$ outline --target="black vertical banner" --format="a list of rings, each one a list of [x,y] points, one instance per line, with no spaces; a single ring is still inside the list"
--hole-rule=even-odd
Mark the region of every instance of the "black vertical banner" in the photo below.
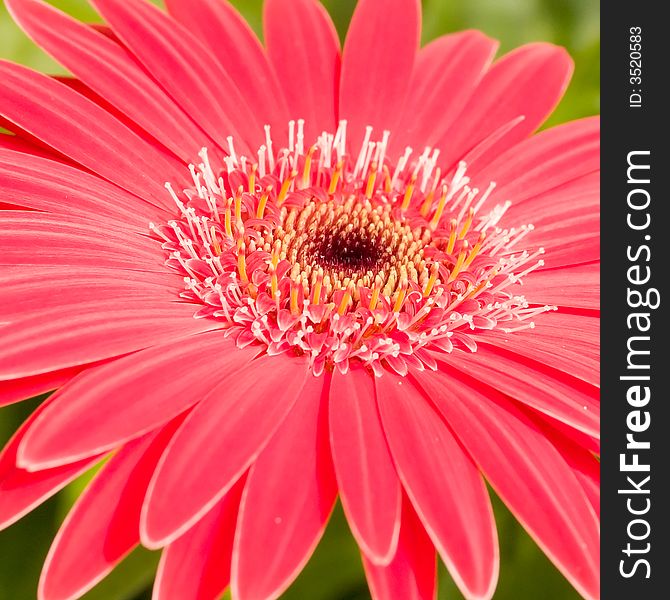
[[[664,3],[641,0],[633,2],[602,2],[602,9],[602,364],[602,598],[670,598],[670,527],[670,400],[667,387],[670,369],[670,346],[662,317],[670,300],[667,285],[670,257],[670,231],[666,231],[669,196],[670,157],[668,152],[670,65],[670,30],[661,12]]]

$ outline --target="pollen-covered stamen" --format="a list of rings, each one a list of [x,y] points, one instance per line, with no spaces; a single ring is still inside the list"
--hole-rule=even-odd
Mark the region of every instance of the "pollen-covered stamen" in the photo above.
[[[196,317],[220,319],[241,344],[262,343],[270,354],[289,352],[309,355],[315,374],[328,367],[346,371],[351,360],[358,360],[379,374],[387,367],[404,374],[408,365],[432,364],[426,350],[449,352],[456,350],[476,351],[476,340],[492,328],[510,332],[533,328],[532,317],[556,307],[530,305],[524,297],[513,292],[523,278],[542,265],[541,250],[517,250],[533,226],[503,229],[497,225],[511,204],[503,201],[481,214],[496,185],[491,182],[483,192],[471,186],[465,163],[460,163],[452,174],[445,177],[437,166],[439,152],[426,148],[415,160],[409,147],[395,165],[387,162],[388,131],[376,142],[369,127],[360,151],[352,157],[346,154],[346,121],[332,134],[324,132],[312,146],[305,146],[304,121],[290,122],[287,147],[274,146],[269,129],[256,161],[236,154],[233,139],[219,169],[203,149],[200,165],[190,167],[194,187],[177,193],[167,184],[178,210],[177,218],[163,226],[150,228],[168,253],[167,264],[184,275],[183,298],[203,304]]]
[[[372,288],[377,277],[384,283],[384,292],[388,296],[394,293],[403,276],[418,284],[425,277],[426,267],[423,257],[423,241],[418,231],[414,231],[404,222],[393,218],[390,205],[372,206],[369,200],[352,195],[342,202],[334,199],[324,202],[310,201],[304,207],[291,209],[278,227],[266,237],[278,240],[275,249],[280,258],[295,266],[294,275],[310,290],[317,284],[322,287],[325,295],[318,297],[325,302],[331,301],[334,291],[346,289],[350,282],[355,286],[353,297],[358,301],[360,288]]]

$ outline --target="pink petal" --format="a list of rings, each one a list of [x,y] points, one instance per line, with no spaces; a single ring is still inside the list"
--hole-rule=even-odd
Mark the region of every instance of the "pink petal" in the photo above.
[[[257,121],[230,75],[212,58],[210,50],[193,33],[152,4],[144,0],[91,0],[93,5],[123,42],[156,80],[195,122],[199,124],[220,146],[227,148],[225,141],[227,135],[234,135],[237,149],[247,153],[261,143],[263,138],[262,123]]]
[[[101,179],[83,171],[55,161],[19,152],[1,149],[0,154],[0,191],[3,201],[36,210],[82,216],[104,222],[109,228],[110,222],[114,222],[114,227],[146,233],[149,222],[168,218],[168,213]]]
[[[78,366],[75,367],[29,377],[13,380],[1,382],[0,397],[0,407],[37,396],[56,389],[62,386],[69,381],[85,367]]]
[[[526,404],[534,409],[563,422],[573,428],[594,437],[599,437],[599,396],[598,389],[569,375],[553,369],[531,359],[525,358],[521,361],[512,354],[499,348],[481,346],[473,353],[455,352],[434,357],[440,361],[439,368],[446,373],[461,372],[487,383],[496,389]]]
[[[161,151],[165,152],[166,148],[162,145],[158,145],[156,139],[150,135],[140,126],[112,104],[103,96],[97,93],[91,88],[79,79],[75,77],[67,75],[52,75],[51,77],[94,103],[114,117],[141,138],[151,144],[155,144]],[[27,0],[30,1],[43,1],[41,0]]]
[[[142,278],[128,277],[120,270],[103,270],[73,271],[66,275],[60,270],[37,268],[24,269],[20,275],[12,274],[9,278],[0,271],[0,302],[4,319],[11,321],[34,317],[44,311],[56,308],[73,308],[78,305],[88,305],[99,300],[120,299],[153,304],[157,298],[169,302],[176,299],[175,289],[179,289],[179,276],[171,273],[144,273]]]
[[[595,514],[600,518],[600,461],[590,454],[583,450],[575,451],[580,453],[578,458],[573,458],[572,456],[564,454],[564,457],[573,470],[587,497]]]
[[[493,390],[480,387],[476,380],[468,380],[467,386],[455,377],[426,372],[417,380],[426,393],[438,406],[499,495],[548,556],[585,598],[597,598],[599,585],[599,530],[596,517],[581,486],[561,455],[540,430],[511,402]]]
[[[470,167],[475,166],[470,170],[474,172],[481,157],[485,155],[488,151],[501,141],[505,139],[514,130],[521,126],[525,119],[524,114],[504,123],[480,141],[464,154],[460,160]]]
[[[122,355],[177,338],[218,328],[218,323],[202,319],[193,319],[194,307],[188,304],[160,302],[145,303],[140,308],[133,299],[116,299],[79,305],[72,308],[62,307],[41,312],[38,316],[8,324],[3,327],[3,348],[0,352],[0,379],[14,379],[62,369]]]
[[[559,452],[574,474],[581,485],[588,500],[596,516],[600,519],[600,461],[590,449],[576,443],[564,436],[554,428],[543,428],[545,435]]]
[[[500,156],[483,169],[473,169],[473,184],[485,190],[490,181],[495,181],[498,187],[490,200],[503,198],[513,200],[513,206],[517,206],[516,215],[511,211],[505,218],[522,218],[524,208],[531,204],[522,202],[599,170],[600,125],[598,117],[591,117],[560,125],[544,131],[524,141]]]
[[[550,255],[550,264],[545,259],[545,266],[538,269],[538,273],[544,270],[588,264],[600,260],[600,238],[595,235],[589,234],[581,235],[577,234],[565,240],[565,245],[558,247],[551,248],[549,251]]]
[[[529,235],[527,243],[532,246],[540,245],[547,250],[547,263],[544,268],[549,269],[554,268],[553,253],[569,246],[572,240],[594,238],[598,237],[600,231],[599,202],[597,196],[585,201],[579,211],[572,211],[570,206],[564,206],[565,212],[557,215],[546,214],[545,218],[534,221],[535,229]],[[583,257],[579,262],[584,263],[594,259]],[[571,198],[562,199],[558,202],[567,204]],[[551,222],[548,217],[555,217]],[[599,255],[595,255],[597,261]],[[565,217],[559,220],[561,216]]]
[[[546,236],[545,243],[541,247],[545,249],[544,265],[540,265],[533,277],[550,271],[555,273],[557,279],[562,278],[564,283],[570,283],[570,274],[581,268],[587,269],[592,268],[599,269],[600,253],[600,243],[599,233],[600,229],[599,216],[589,219],[576,219],[571,223],[566,223],[565,227]],[[560,306],[569,306],[590,291],[590,306],[578,306],[574,308],[590,308],[594,310],[599,310],[599,290],[592,287],[575,291],[575,301],[570,295],[566,294],[556,303]],[[528,242],[532,248],[540,236],[534,236]],[[582,304],[586,304],[587,300],[582,300]],[[551,285],[546,291],[551,290]]]
[[[508,350],[518,356],[518,361],[523,363],[523,357],[534,360],[598,387],[600,370],[599,355],[599,319],[595,316],[584,316],[551,312],[534,318],[535,328],[510,334],[501,333],[494,330],[476,337],[477,343],[497,346]]]
[[[170,444],[151,484],[144,508],[141,527],[143,543],[148,547],[158,547],[170,543],[201,518],[233,485],[256,458],[288,413],[301,392],[307,373],[307,363],[300,358],[281,356],[261,357],[233,373],[228,373],[203,401],[198,404]],[[189,494],[181,493],[188,488]]]
[[[434,600],[437,591],[436,560],[435,548],[407,498],[403,500],[402,520],[397,552],[388,566],[380,566],[373,563],[363,555],[363,562],[371,594],[373,600],[393,600],[399,598],[406,600]]]
[[[156,271],[102,266],[97,268],[93,265],[49,265],[45,266],[33,265],[28,269],[23,265],[0,265],[0,281],[8,285],[16,285],[21,286],[21,282],[27,282],[33,272],[39,275],[49,276],[55,281],[59,276],[64,279],[70,276],[76,279],[84,279],[88,277],[109,280],[115,279],[128,284],[135,283],[140,287],[153,284],[167,286],[171,285],[177,275],[169,270]]]
[[[601,452],[601,445],[599,436],[591,436],[577,430],[562,422],[543,413],[537,412],[528,407],[520,406],[529,417],[539,423],[543,423],[551,431],[560,435],[571,443],[587,451],[595,456],[600,456]]]
[[[442,135],[436,146],[441,149],[440,164],[447,168],[451,166],[469,150],[499,128],[521,115],[525,117],[523,122],[512,130],[477,160],[480,165],[486,164],[502,152],[530,134],[550,115],[565,91],[573,70],[573,62],[564,49],[546,43],[533,43],[519,48],[500,58],[486,74],[472,95],[468,104],[451,126]]]
[[[83,82],[186,162],[193,160],[204,143],[203,134],[147,76],[123,48],[104,35],[40,1],[34,0],[9,0],[7,5],[15,20],[34,41]]]
[[[100,457],[96,457],[55,468],[32,473],[16,467],[17,450],[30,426],[53,400],[49,399],[40,405],[20,427],[0,453],[0,530],[8,527],[57,492],[74,479],[91,467]]]
[[[506,214],[501,221],[501,226],[509,226],[513,219],[516,224],[523,223],[532,223],[534,228],[525,239],[526,245],[546,248],[545,263],[538,271],[598,261],[600,256],[598,240],[600,232],[600,195],[599,184],[600,174],[599,169],[562,184],[548,191],[543,192],[510,208],[511,215]],[[564,173],[570,174],[567,168]]]
[[[185,533],[163,550],[153,590],[153,600],[205,600],[219,598],[230,582],[230,569],[236,523],[241,494],[244,487],[243,478],[199,521]]]
[[[99,222],[75,216],[61,215],[49,215],[32,211],[6,211],[2,212],[0,223],[0,242],[4,251],[0,255],[0,265],[34,265],[42,267],[50,265],[84,265],[104,267],[131,268],[165,272],[163,252],[159,243],[145,236],[118,228],[101,230]]]
[[[283,592],[304,567],[322,535],[336,499],[337,489],[330,452],[328,433],[328,384],[323,378],[309,377],[296,404],[251,468],[241,505],[233,557],[232,594],[234,598],[277,598]]]
[[[582,160],[569,164],[565,163],[555,168],[551,165],[552,157],[538,155],[536,164],[545,164],[546,169],[540,169],[537,181],[530,183],[527,188],[515,188],[508,192],[519,197],[521,201],[513,204],[500,221],[500,227],[517,227],[521,223],[532,223],[534,228],[524,240],[527,247],[543,247],[546,251],[544,258],[545,264],[538,272],[600,261],[600,168],[598,162],[598,143],[587,148],[580,140],[574,139],[576,151]],[[508,193],[506,186],[501,191],[505,196],[495,196],[503,199]],[[525,166],[530,170],[536,168],[529,161]],[[556,150],[566,155],[567,150]]]
[[[116,35],[108,25],[104,23],[94,23],[94,22],[87,25],[99,33],[104,35],[111,40],[120,45],[123,45],[121,40]]]
[[[166,6],[169,13],[208,46],[211,59],[217,61],[242,93],[252,112],[264,125],[269,124],[276,133],[286,130],[289,117],[282,89],[258,39],[245,20],[227,0],[166,0]],[[302,40],[302,44],[306,44],[308,40]]]
[[[2,132],[0,137],[3,141],[2,148],[50,159],[70,165],[79,168],[79,165],[25,130],[0,114],[0,127],[6,129],[8,133]]]
[[[363,552],[375,563],[387,565],[395,553],[399,534],[401,510],[401,489],[383,432],[375,402],[373,377],[363,369],[353,368],[345,375],[334,372],[330,395],[330,426],[331,446],[341,501],[352,532]]]
[[[160,255],[160,245],[156,243],[156,248],[133,248],[128,239],[111,232],[107,240],[98,232],[94,233],[99,224],[94,222],[63,225],[59,222],[62,216],[46,218],[38,217],[29,227],[24,226],[25,220],[18,220],[7,216],[9,211],[3,211],[3,217],[0,221],[0,243],[3,247],[3,251],[0,255],[0,267],[23,267],[52,268],[58,272],[70,267],[73,271],[79,268],[89,269],[98,265],[101,269],[134,270],[141,272],[166,272],[164,261]],[[36,238],[40,240],[40,244],[35,243]],[[176,289],[181,291],[183,285]]]
[[[237,349],[219,330],[164,343],[84,373],[54,395],[50,406],[31,428],[21,446],[20,454],[22,462],[33,468],[62,464],[116,447],[167,422],[205,397],[214,386],[230,373],[234,373],[254,356],[254,351]]]
[[[54,160],[61,158],[54,152],[49,150],[35,145],[28,140],[18,135],[11,135],[4,133],[0,133],[0,149],[5,150],[9,150],[14,152],[47,158]],[[0,121],[4,121],[4,119],[0,119]]]
[[[546,230],[551,231],[563,225],[567,221],[581,217],[598,215],[600,206],[600,173],[598,164],[591,162],[588,173],[575,176],[569,174],[569,178],[562,182],[557,186],[550,189],[542,189],[541,185],[535,189],[540,191],[534,196],[527,197],[522,189],[517,190],[519,200],[510,207],[509,211],[513,216],[508,220],[508,213],[503,216],[506,224],[525,222],[533,223],[536,227],[536,231],[530,234],[536,238],[538,245]],[[540,164],[532,164],[529,160],[528,167],[535,168]]]
[[[485,484],[470,456],[464,452],[458,441],[415,386],[407,379],[385,373],[375,380],[381,417],[395,463],[403,485],[418,515],[460,590],[467,599],[491,598],[497,582],[499,563],[497,536],[492,510]]]
[[[341,63],[339,37],[327,12],[319,0],[267,0],[264,4],[264,35],[269,59],[277,74],[287,101],[289,114],[294,119],[305,118],[305,138],[313,141],[323,131],[334,131],[337,119],[339,80]]]
[[[585,160],[575,162],[571,167],[565,164],[558,167],[563,176],[556,180],[553,170],[544,170],[540,163],[552,160],[550,156],[538,157],[535,165],[530,159],[526,165],[529,170],[540,169],[537,184],[529,186],[528,190],[521,188],[510,190],[521,201],[513,203],[500,222],[500,227],[517,227],[521,224],[531,224],[535,227],[524,240],[528,247],[542,247],[546,248],[545,263],[537,272],[575,265],[582,265],[599,260],[600,196],[600,174],[597,155],[598,147],[583,140],[574,139],[575,147],[582,146],[583,152],[577,152]],[[497,203],[509,193],[503,188],[503,196],[494,194]],[[531,197],[527,196],[526,191],[530,191]],[[524,177],[520,171],[517,176]]]
[[[421,22],[421,9],[419,0],[360,0],[357,4],[344,45],[339,96],[339,118],[348,120],[348,130],[349,148],[357,154],[367,126],[372,126],[379,139],[384,129],[393,131],[400,119],[407,95],[419,42]]]
[[[53,78],[88,99],[111,115],[142,139],[149,144],[155,146],[158,151],[170,153],[164,144],[160,144],[156,138],[150,134],[136,122],[102,96],[98,94],[80,80],[73,77],[55,75]],[[176,153],[183,161],[188,162],[189,157],[195,157],[194,153],[186,153],[182,151]],[[200,149],[203,145],[203,134],[201,133],[197,135],[200,142],[198,146]],[[149,80],[148,85],[155,88],[155,82]],[[206,138],[210,146],[215,146],[214,142]]]
[[[407,145],[420,152],[427,146],[434,144],[442,133],[451,125],[465,106],[494,56],[498,43],[478,31],[466,31],[438,38],[419,51],[414,70],[408,98],[401,123],[392,137],[392,147],[401,153]]]
[[[53,148],[106,179],[133,193],[151,201],[159,206],[169,205],[171,201],[164,188],[165,181],[182,181],[185,167],[175,159],[169,158],[144,141],[101,108],[66,86],[46,76],[16,64],[0,61],[0,74],[3,84],[0,88],[0,114]]]
[[[543,270],[557,268],[556,262],[553,254],[568,248],[576,242],[591,240],[598,237],[600,229],[599,214],[583,214],[551,228],[547,227],[543,228],[542,235],[543,246],[548,254]],[[570,265],[589,263],[599,259],[599,253],[587,256],[582,256],[577,260]]]
[[[160,457],[175,428],[175,423],[162,430],[129,443],[111,458],[79,498],[61,527],[52,545],[44,565],[38,592],[39,600],[79,597],[107,575],[139,542],[139,520],[140,510],[148,483]]]

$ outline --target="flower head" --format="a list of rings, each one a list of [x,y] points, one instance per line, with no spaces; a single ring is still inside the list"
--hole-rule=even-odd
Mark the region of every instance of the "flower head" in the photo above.
[[[169,16],[143,0],[93,0],[108,27],[84,26],[38,0],[8,0],[8,6],[23,29],[75,75],[57,80],[8,62],[0,63],[0,115],[16,135],[1,137],[0,296],[4,318],[0,373],[3,404],[55,389],[0,454],[0,523],[9,524],[105,457],[109,458],[65,520],[47,559],[39,589],[42,599],[78,597],[100,580],[137,544],[163,549],[155,598],[216,598],[230,583],[235,599],[277,598],[312,554],[339,494],[375,598],[430,598],[434,595],[436,550],[467,598],[491,598],[498,575],[498,542],[484,477],[577,590],[588,599],[598,596],[598,242],[598,121],[590,117],[533,135],[560,98],[573,66],[563,50],[547,44],[527,45],[491,63],[496,43],[476,31],[445,36],[418,50],[420,10],[417,0],[359,0],[342,54],[328,15],[316,0],[265,0],[265,49],[226,0],[167,0]]]
[[[274,155],[271,137],[258,153],[259,161],[250,163],[237,156],[231,137],[225,165],[215,170],[205,149],[200,153],[203,163],[191,167],[193,186],[180,196],[167,184],[180,218],[150,228],[166,252],[166,264],[185,278],[184,300],[204,305],[195,316],[220,319],[227,334],[234,336],[239,346],[260,343],[270,355],[285,353],[307,357],[315,377],[335,368],[346,374],[351,363],[359,363],[380,377],[386,368],[406,376],[410,365],[420,369],[435,365],[430,351],[451,353],[455,346],[474,352],[477,346],[471,332],[497,330],[508,333],[534,327],[532,318],[556,306],[530,307],[524,296],[516,293],[523,278],[542,265],[543,249],[520,250],[520,242],[534,227],[528,223],[513,229],[496,226],[511,203],[497,205],[481,216],[481,209],[496,186],[493,181],[483,193],[469,186],[465,162],[460,162],[451,175],[443,176],[437,162],[440,152],[427,150],[414,160],[408,147],[395,166],[386,161],[388,131],[380,142],[370,142],[370,127],[355,162],[347,156],[346,120],[334,134],[324,132],[308,150],[304,144],[304,122],[290,122],[288,145]]]

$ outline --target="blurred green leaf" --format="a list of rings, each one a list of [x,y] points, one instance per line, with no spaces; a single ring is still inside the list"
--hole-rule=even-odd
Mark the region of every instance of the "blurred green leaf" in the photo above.
[[[55,531],[55,503],[48,502],[35,510],[5,531],[0,534],[0,600],[28,600],[36,598],[37,584],[42,566]]]
[[[83,596],[82,600],[132,600],[150,597],[149,591],[151,588],[160,556],[160,552],[151,552],[139,546],[127,557],[100,583],[92,590]]]
[[[0,533],[0,600],[13,600],[35,598],[37,585],[42,563],[46,555],[54,529],[55,507],[54,503],[47,503],[34,511],[5,531]],[[43,400],[44,396],[28,401],[11,405],[0,410],[0,448],[4,445],[20,425],[39,404]]]
[[[550,600],[579,599],[579,595],[539,549],[496,495],[490,490],[499,537],[501,562],[500,567],[500,577],[495,596],[495,600],[519,600],[520,598]],[[446,588],[439,598],[461,598],[459,594],[447,594]]]
[[[304,570],[283,597],[286,600],[301,600],[307,598],[314,600],[363,599],[369,597],[365,583],[363,569],[358,548],[349,531],[343,511],[338,503],[321,542]]]
[[[600,50],[599,43],[599,10],[600,4],[598,0],[474,0],[466,1],[424,0],[424,20],[423,35],[424,43],[446,33],[467,29],[478,29],[500,41],[499,55],[523,44],[538,41],[545,41],[566,47],[576,64],[574,77],[566,94],[557,109],[544,126],[548,127],[570,120],[599,113]]]

